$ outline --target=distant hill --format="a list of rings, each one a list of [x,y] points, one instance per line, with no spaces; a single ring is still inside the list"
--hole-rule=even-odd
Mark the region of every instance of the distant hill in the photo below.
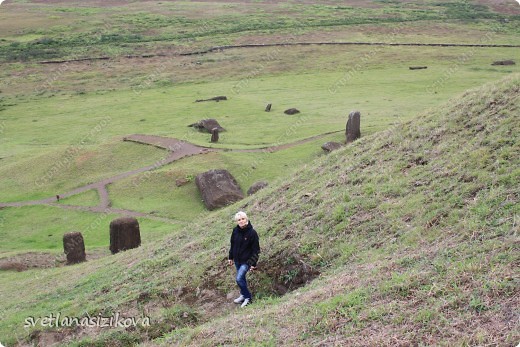
[[[519,277],[520,146],[518,140],[520,129],[520,75],[514,74],[500,81],[467,92],[440,108],[426,111],[421,117],[360,140],[295,170],[290,179],[278,182],[235,205],[194,220],[190,228],[174,232],[161,242],[71,267],[33,271],[2,288],[2,336],[9,336],[4,342],[10,346],[18,340],[86,346],[109,345],[203,345],[381,346],[438,345],[444,346],[481,345],[515,346],[520,340],[518,310],[520,306]],[[258,272],[250,276],[256,302],[243,310],[237,310],[225,296],[236,292],[232,270],[224,264],[234,212],[240,209],[246,210],[260,235],[262,251]],[[19,329],[26,316],[42,317],[52,312],[72,316],[121,314],[134,317],[149,316],[153,325],[122,330],[76,329]]]

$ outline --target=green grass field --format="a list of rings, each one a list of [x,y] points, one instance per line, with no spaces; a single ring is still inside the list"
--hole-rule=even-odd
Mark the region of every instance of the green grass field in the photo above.
[[[466,35],[481,30],[480,23],[501,22],[500,31],[505,33],[503,39],[507,41],[507,34],[513,35],[519,31],[518,22],[505,20],[518,19],[520,12],[512,1],[497,8],[473,3],[453,1],[449,2],[432,1],[418,2],[411,6],[406,3],[373,1],[363,3],[357,2],[352,5],[337,1],[324,4],[273,2],[269,1],[245,2],[240,4],[221,2],[203,3],[187,1],[171,2],[153,2],[153,6],[137,2],[126,3],[124,7],[110,4],[94,3],[89,6],[73,4],[38,4],[13,1],[10,5],[11,11],[2,12],[2,28],[7,34],[0,46],[0,58],[7,61],[45,59],[91,55],[112,55],[141,53],[173,43],[179,46],[187,45],[204,46],[234,43],[247,34],[265,38],[278,33],[302,36],[321,30],[334,30],[352,38],[354,32],[358,40],[385,34],[376,30],[362,31],[360,26],[376,26],[383,29],[385,25],[408,24],[414,25],[420,23],[420,31],[442,33],[455,22],[459,33],[448,37],[459,42],[467,40]],[[425,39],[411,30],[401,37],[406,41],[418,39],[420,43]],[[53,23],[46,27],[42,23]]]
[[[205,146],[211,146],[208,135],[186,126],[203,118],[217,118],[227,130],[213,147],[234,149],[255,148],[288,143],[324,133],[344,129],[348,113],[353,109],[361,110],[363,135],[368,135],[413,118],[424,109],[433,109],[452,96],[468,88],[519,70],[517,66],[492,67],[489,62],[508,56],[509,50],[487,48],[475,52],[467,62],[458,63],[456,58],[468,53],[464,48],[449,48],[439,51],[429,48],[419,54],[411,48],[381,48],[374,52],[367,48],[356,48],[354,52],[331,47],[332,55],[327,55],[325,47],[305,48],[287,48],[294,60],[299,51],[303,55],[293,71],[279,72],[281,61],[275,63],[277,71],[253,76],[206,83],[183,83],[173,87],[150,86],[136,93],[131,89],[74,95],[63,92],[54,96],[9,97],[10,100],[22,99],[1,111],[3,126],[0,174],[7,178],[1,182],[2,202],[28,201],[62,194],[75,188],[158,162],[166,156],[166,151],[150,147],[121,141],[124,136],[137,133],[174,137]],[[153,180],[135,190],[127,183],[140,180],[139,176],[130,177],[109,187],[110,197],[115,207],[149,212],[185,221],[204,210],[194,184],[177,190],[173,177],[197,174],[215,167],[228,168],[237,178],[244,191],[256,180],[271,180],[284,175],[283,164],[293,167],[318,155],[323,140],[270,155],[225,152],[199,158],[191,158],[166,166],[163,174],[156,173]],[[217,103],[194,103],[198,99],[221,94],[227,95],[230,100]],[[263,158],[252,175],[242,178],[241,173],[250,171],[251,162],[256,162],[259,155]],[[369,58],[358,68],[352,61],[355,56],[364,54]],[[295,106],[302,112],[295,116],[285,116],[283,110]],[[426,70],[409,71],[407,66],[428,65]],[[300,71],[304,67],[309,68],[312,60],[324,60],[312,69]],[[333,61],[346,61],[345,65],[332,71]],[[271,113],[264,113],[266,103],[274,104]],[[330,138],[342,142],[341,133]],[[236,51],[249,57],[250,52]]]
[[[271,346],[287,340],[290,345],[333,344],[324,337],[335,331],[345,344],[389,345],[384,333],[370,339],[385,324],[408,343],[459,345],[508,344],[517,332],[494,335],[484,318],[492,319],[516,290],[509,277],[497,278],[496,271],[512,272],[515,233],[508,229],[518,214],[515,162],[518,150],[515,135],[520,54],[518,47],[455,47],[351,45],[294,45],[228,49],[197,55],[178,55],[216,46],[304,42],[431,43],[498,45],[520,45],[520,7],[513,1],[327,1],[322,3],[267,1],[212,2],[186,1],[9,1],[0,5],[0,203],[23,203],[48,198],[141,168],[155,166],[152,170],[131,175],[106,185],[109,208],[138,212],[143,242],[140,249],[108,258],[109,222],[125,214],[92,212],[104,202],[95,188],[63,199],[54,204],[0,207],[0,262],[37,252],[61,259],[63,233],[82,230],[91,261],[77,266],[23,271],[1,270],[3,306],[1,335],[9,345],[22,336],[28,343],[29,331],[22,326],[23,318],[57,311],[71,315],[117,311],[140,312],[149,300],[156,327],[129,333],[114,332],[88,337],[77,346],[126,345],[155,340],[152,344],[209,345],[258,343]],[[255,214],[265,242],[265,271],[252,278],[261,326],[264,318],[298,332],[298,336],[284,336],[273,323],[242,337],[232,334],[222,296],[233,289],[220,262],[234,212],[241,207]],[[245,193],[254,182],[266,180],[270,187],[226,210],[207,212],[194,182],[195,175],[214,168],[229,169]],[[221,150],[157,166],[169,154],[167,150],[122,140],[133,133],[176,138]],[[300,276],[300,259],[324,274],[302,290],[305,307],[296,308],[297,296],[290,294],[290,312],[278,318],[280,288],[290,289]],[[326,155],[319,146],[328,141],[344,142],[345,123],[351,110],[360,110],[362,139],[338,154]],[[471,321],[473,312],[482,313],[481,325],[466,336],[448,329],[448,309],[463,322]],[[216,118],[225,129],[217,144],[210,143],[210,135],[187,126],[203,118]],[[218,296],[216,310],[200,308],[206,294],[171,294],[172,287],[192,293],[201,287]],[[273,153],[239,151],[288,144],[330,132],[335,132]],[[509,122],[496,129],[480,115],[495,116],[497,111]],[[327,296],[325,288],[337,273],[341,290]],[[460,126],[476,117],[485,130],[468,133],[475,124]],[[217,95],[227,95],[228,101],[195,103]],[[467,89],[502,80],[499,84],[468,94]],[[450,124],[460,132],[460,141],[438,119]],[[492,66],[496,60],[515,60],[516,65]],[[288,117],[282,111],[295,106],[302,113]],[[417,310],[407,307],[405,297],[419,302]],[[357,273],[369,271],[377,280],[362,279]],[[467,284],[457,282],[459,274],[473,279]],[[188,184],[177,188],[176,179],[188,179]],[[492,305],[493,295],[497,295],[502,304]],[[436,326],[449,331],[444,335],[434,331]],[[263,111],[267,103],[274,104],[270,113]],[[40,64],[44,60],[64,61],[54,64]],[[413,66],[428,66],[422,70],[409,70]],[[474,256],[478,253],[490,255],[485,259]],[[446,297],[447,308],[437,298]],[[205,343],[200,336],[214,336]],[[62,344],[74,345],[71,338]]]
[[[119,216],[111,213],[102,213],[98,214],[81,211],[66,211],[56,207],[38,206],[30,206],[21,208],[11,208],[0,211],[0,217],[2,221],[1,235],[4,240],[1,253],[32,251],[63,251],[63,244],[62,240],[64,232],[77,231],[82,232],[87,250],[92,250],[100,247],[109,248],[109,231],[108,226],[111,221]],[[177,229],[179,225],[166,223],[142,218],[140,222],[143,238],[150,242],[156,241],[158,237]]]

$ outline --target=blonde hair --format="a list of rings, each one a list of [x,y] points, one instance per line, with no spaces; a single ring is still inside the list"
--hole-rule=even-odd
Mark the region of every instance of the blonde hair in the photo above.
[[[245,219],[248,220],[247,214],[245,212],[241,211],[240,211],[235,214],[234,219],[235,221],[239,221],[237,220],[241,217],[247,218]]]

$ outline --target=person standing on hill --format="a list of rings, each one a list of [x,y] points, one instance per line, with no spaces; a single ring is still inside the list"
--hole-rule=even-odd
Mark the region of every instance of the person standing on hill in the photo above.
[[[260,254],[259,238],[257,233],[251,224],[245,212],[239,211],[235,216],[235,221],[239,224],[233,229],[230,241],[231,242],[228,259],[228,263],[230,266],[234,264],[237,270],[236,279],[237,284],[240,289],[240,296],[234,300],[234,303],[241,304],[242,308],[251,303],[252,297],[250,292],[247,286],[246,275],[248,271],[255,271]]]

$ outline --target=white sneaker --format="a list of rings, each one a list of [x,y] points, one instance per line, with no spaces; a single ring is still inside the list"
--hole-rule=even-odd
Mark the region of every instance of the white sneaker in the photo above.
[[[244,302],[245,298],[243,295],[240,295],[240,297],[236,298],[234,301],[235,304],[240,304]]]
[[[242,305],[241,303],[241,308],[244,308],[245,307],[250,303],[251,299],[247,298],[246,297],[243,301]]]

